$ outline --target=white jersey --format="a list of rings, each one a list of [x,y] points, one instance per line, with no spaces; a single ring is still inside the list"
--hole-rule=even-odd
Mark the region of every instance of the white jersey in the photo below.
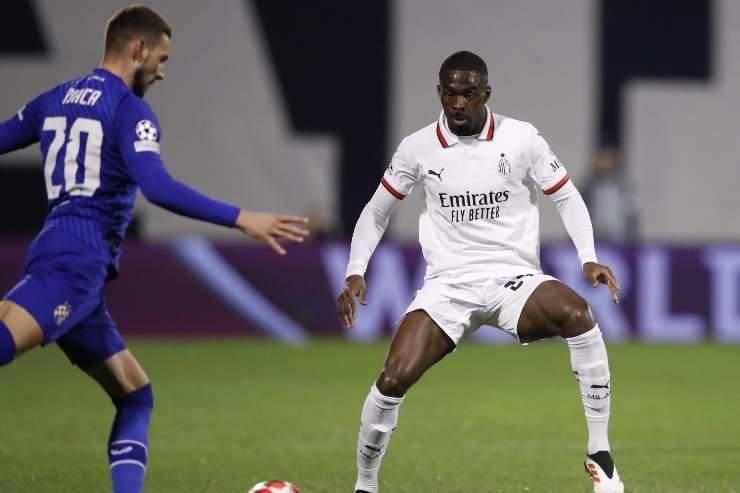
[[[487,107],[488,120],[478,136],[459,137],[450,132],[443,112],[437,121],[403,139],[394,155],[382,179],[384,187],[398,199],[402,199],[416,188],[421,189],[425,205],[419,220],[419,237],[424,256],[428,264],[426,279],[450,274],[466,277],[503,277],[525,273],[541,273],[539,254],[539,232],[538,187],[546,194],[554,193],[569,180],[566,170],[534,126],[529,123],[494,114]]]

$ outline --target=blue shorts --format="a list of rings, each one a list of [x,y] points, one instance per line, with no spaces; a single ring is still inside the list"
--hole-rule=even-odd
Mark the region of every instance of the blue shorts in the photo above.
[[[86,369],[127,348],[107,308],[102,293],[107,279],[110,260],[107,254],[94,249],[66,231],[53,227],[44,229],[33,242],[27,256],[22,280],[7,294],[6,299],[19,305],[28,311],[41,327],[44,335],[43,346],[55,341],[73,364]]]

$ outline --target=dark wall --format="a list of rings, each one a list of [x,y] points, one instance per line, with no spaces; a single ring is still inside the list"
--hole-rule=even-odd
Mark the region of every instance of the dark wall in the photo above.
[[[46,205],[43,172],[39,162],[27,162],[13,158],[11,153],[4,165],[0,167],[0,183],[3,191],[0,195],[0,210],[3,214],[3,218],[0,222],[0,235],[5,234],[15,235],[32,234],[38,230],[46,214]],[[0,11],[0,57],[21,57],[32,58],[48,56],[49,50],[38,15],[32,2],[16,1],[4,6]],[[18,101],[18,109],[26,102]]]
[[[289,111],[294,129],[300,132],[335,134],[341,141],[339,180],[342,230],[349,235],[367,199],[377,187],[386,158],[386,149],[389,91],[391,6],[388,0],[368,2],[347,2],[339,0],[324,0],[317,4],[313,2],[277,2],[269,0],[255,0],[255,5]]]
[[[713,2],[709,0],[678,1],[670,0],[653,0],[649,1],[633,0],[601,0],[599,12],[600,39],[601,43],[599,85],[600,103],[599,128],[597,138],[599,142],[619,145],[622,140],[623,102],[623,88],[629,80],[637,78],[708,80],[712,73],[712,50],[713,46],[712,27]]]

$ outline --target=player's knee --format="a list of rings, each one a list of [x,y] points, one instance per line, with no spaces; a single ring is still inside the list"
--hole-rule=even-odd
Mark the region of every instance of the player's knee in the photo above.
[[[4,322],[0,321],[0,366],[5,366],[14,360],[17,350],[14,339],[8,328]]]
[[[563,313],[559,322],[560,334],[564,338],[575,337],[584,333],[593,328],[595,324],[588,303],[582,298],[579,297],[566,304],[563,308]]]
[[[391,397],[402,397],[406,392],[408,388],[398,375],[384,371],[381,375],[376,384],[379,390],[383,395]]]
[[[413,384],[415,380],[413,373],[409,368],[392,364],[387,364],[376,384],[382,394],[391,397],[403,397],[408,390]]]

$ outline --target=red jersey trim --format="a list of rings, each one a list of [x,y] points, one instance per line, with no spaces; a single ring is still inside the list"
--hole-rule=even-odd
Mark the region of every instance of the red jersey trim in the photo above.
[[[553,186],[549,188],[543,192],[545,195],[549,195],[557,191],[558,190],[569,181],[570,177],[566,174],[564,177]]]
[[[491,111],[490,116],[490,124],[486,138],[487,141],[491,141],[493,139],[495,122],[493,113]]]
[[[450,146],[444,137],[444,136],[440,127],[439,122],[437,122],[436,131],[437,136],[443,148],[446,148]]]
[[[399,192],[387,182],[385,178],[382,178],[381,182],[388,192],[392,194],[396,199],[403,200],[405,197],[405,195]]]

